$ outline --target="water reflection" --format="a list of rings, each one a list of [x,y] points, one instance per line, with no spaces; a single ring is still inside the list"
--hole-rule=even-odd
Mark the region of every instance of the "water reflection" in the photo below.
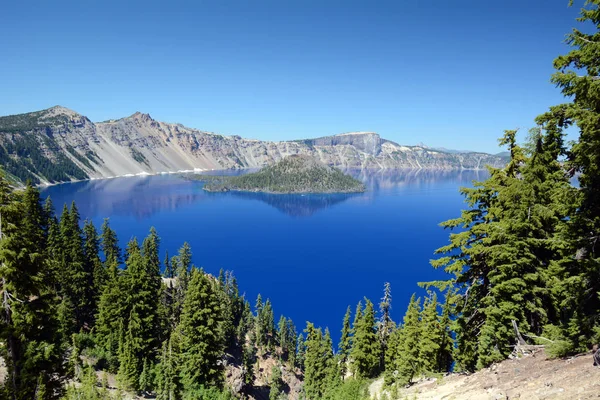
[[[134,216],[138,219],[145,219],[163,210],[173,210],[192,204],[202,199],[202,190],[196,190],[186,181],[176,176],[146,176],[96,180],[51,186],[42,190],[42,195],[51,197],[57,212],[61,213],[63,204],[75,201],[81,215],[88,219],[100,216]]]
[[[146,219],[161,211],[176,210],[203,201],[218,201],[224,198],[244,200],[253,200],[263,202],[285,214],[294,217],[309,217],[320,210],[332,207],[351,199],[361,202],[369,202],[383,192],[396,191],[409,186],[413,191],[421,187],[425,189],[447,185],[453,189],[457,186],[471,186],[471,182],[485,179],[489,174],[485,171],[427,170],[348,170],[348,172],[366,184],[367,192],[359,194],[324,194],[290,195],[234,192],[224,193],[208,193],[203,191],[201,182],[191,181],[177,175],[163,176],[133,177],[90,181],[53,186],[41,190],[44,196],[51,196],[59,213],[64,203],[76,202],[82,216],[89,218],[109,216],[133,216],[137,219]],[[226,171],[227,174],[246,173],[250,171]],[[210,172],[215,175],[220,172]]]
[[[489,175],[488,171],[480,170],[430,170],[422,169],[416,170],[412,169],[396,170],[387,170],[349,170],[345,171],[363,182],[367,188],[367,192],[376,193],[383,189],[390,189],[397,188],[401,186],[409,186],[413,187],[437,185],[442,182],[463,185],[471,185],[473,181],[478,181],[486,179]]]
[[[317,194],[295,195],[281,194],[259,193],[237,192],[231,192],[231,195],[240,198],[258,200],[264,202],[282,212],[293,217],[309,217],[321,209],[328,208],[345,201],[353,197],[360,197],[362,194]]]

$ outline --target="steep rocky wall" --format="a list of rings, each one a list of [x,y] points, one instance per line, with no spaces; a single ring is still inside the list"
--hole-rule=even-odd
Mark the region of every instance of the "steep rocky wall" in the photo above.
[[[48,160],[59,160],[61,156],[91,179],[131,174],[168,172],[199,169],[255,168],[270,164],[292,154],[303,154],[310,155],[329,165],[346,168],[367,168],[390,169],[398,168],[481,169],[487,164],[499,167],[505,163],[502,158],[482,153],[448,153],[423,147],[402,146],[383,139],[377,133],[361,132],[304,140],[275,142],[246,139],[236,136],[223,136],[186,127],[182,125],[156,121],[147,114],[137,113],[125,118],[98,123],[93,123],[86,117],[62,107],[54,107],[47,110],[15,116],[0,117],[0,145],[6,154],[1,152],[8,169],[25,168],[42,181],[49,181],[42,167],[26,160],[26,154],[15,152],[11,146],[15,136],[28,139],[29,147],[34,141]]]

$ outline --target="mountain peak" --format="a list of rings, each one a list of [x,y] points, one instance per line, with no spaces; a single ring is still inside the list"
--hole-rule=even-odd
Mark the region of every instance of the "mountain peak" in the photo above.
[[[64,115],[70,117],[77,117],[81,116],[80,114],[68,108],[58,105],[57,105],[42,111],[44,111],[44,116],[47,117],[52,117],[60,115]]]
[[[138,120],[145,121],[143,122],[150,121],[154,121],[154,119],[147,113],[143,113],[139,111],[137,111],[129,117],[127,118]]]

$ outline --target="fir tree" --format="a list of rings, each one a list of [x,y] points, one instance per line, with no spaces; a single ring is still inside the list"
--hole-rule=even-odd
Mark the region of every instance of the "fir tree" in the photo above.
[[[223,382],[222,366],[219,361],[224,349],[224,344],[219,334],[220,326],[222,322],[222,310],[215,288],[207,276],[200,270],[192,269],[188,290],[185,299],[181,319],[181,323],[178,328],[178,333],[181,343],[181,371],[182,383],[184,391],[191,391],[196,390],[202,385],[216,386],[220,387]]]
[[[269,400],[278,400],[283,393],[284,385],[284,381],[283,383],[281,369],[279,365],[274,365],[272,368],[270,381]]]
[[[157,400],[174,400],[178,398],[180,387],[177,366],[176,354],[173,350],[171,338],[163,343],[159,364],[157,368],[156,387],[157,385]]]
[[[425,299],[424,305],[421,314],[421,326],[419,346],[419,356],[421,367],[423,372],[431,373],[440,372],[437,370],[438,364],[438,355],[440,351],[440,345],[442,341],[442,330],[439,324],[438,318],[437,307],[438,306],[436,293],[435,292]]]
[[[312,323],[308,322],[305,331],[307,336],[305,344],[306,350],[304,364],[304,384],[306,394],[308,400],[315,400],[321,398],[326,389],[328,368],[330,360],[328,356],[331,350],[326,348],[326,343],[324,339],[323,334],[320,328],[316,328]]]
[[[384,283],[384,295],[379,305],[380,313],[380,319],[378,323],[378,332],[381,344],[380,366],[380,370],[385,370],[385,358],[384,356],[387,349],[387,342],[393,328],[393,322],[390,315],[392,298],[391,291],[391,286],[389,282]]]
[[[91,221],[86,220],[83,228],[84,246],[84,250],[86,267],[86,271],[91,271],[91,276],[92,280],[91,285],[91,304],[90,306],[95,320],[95,315],[97,311],[97,304],[98,302],[107,280],[107,273],[99,257],[100,247],[100,241],[95,227]]]
[[[351,341],[350,333],[351,335],[350,323],[351,311],[350,306],[348,306],[343,320],[341,335],[340,341],[338,346],[340,357],[340,375],[342,379],[346,376],[347,370],[347,364],[349,359],[351,347]]]
[[[121,250],[118,245],[118,239],[116,234],[110,227],[108,218],[105,218],[101,228],[101,240],[102,250],[104,254],[105,258],[104,264],[106,269],[110,270],[116,267],[121,264],[122,260],[121,254]]]
[[[437,365],[436,370],[442,372],[449,372],[452,370],[454,346],[454,341],[452,336],[451,321],[451,317],[452,313],[450,300],[451,296],[451,292],[446,294],[445,302],[442,307],[442,312],[439,318],[439,324],[441,331],[440,346],[437,358]]]
[[[68,210],[65,204],[59,223],[61,243],[60,247],[61,279],[62,295],[68,297],[70,302],[74,308],[74,316],[76,323],[72,328],[71,332],[77,332],[85,327],[90,327],[93,321],[94,317],[93,271],[92,267],[86,264],[86,261],[83,244],[83,234],[79,225],[80,217],[74,201]]]
[[[352,361],[352,371],[355,376],[361,378],[370,378],[375,377],[379,369],[380,356],[381,350],[380,342],[375,327],[375,315],[372,302],[365,297],[365,304],[364,311],[360,313],[360,319],[355,320],[352,348],[350,353],[350,357]]]
[[[0,333],[3,344],[0,348],[1,355],[5,361],[8,375],[4,389],[6,397],[14,400],[39,398],[50,399],[59,397],[61,393],[61,379],[63,378],[60,342],[55,310],[56,299],[53,289],[45,279],[49,273],[49,267],[45,260],[46,227],[47,221],[38,191],[28,183],[24,191],[14,195],[0,172],[0,277],[0,289],[3,299]]]
[[[397,374],[397,381],[401,384],[410,383],[414,377],[422,372],[422,359],[420,358],[421,348],[421,339],[422,331],[421,322],[419,318],[420,314],[420,299],[415,299],[415,295],[413,294],[403,321],[403,326],[400,333],[401,337],[398,338],[398,348],[396,364]]]
[[[548,112],[539,116],[536,121],[547,131],[547,138],[556,137],[554,151],[559,153],[563,130],[573,125],[579,129],[578,139],[567,153],[566,165],[571,176],[577,173],[579,186],[574,195],[567,198],[565,204],[569,206],[569,217],[562,236],[569,244],[562,249],[562,257],[555,260],[550,269],[551,291],[557,314],[556,318],[546,330],[557,340],[566,340],[569,344],[568,351],[581,351],[591,344],[590,338],[598,328],[598,313],[600,309],[600,253],[597,243],[600,236],[600,161],[600,133],[597,128],[600,122],[600,103],[597,89],[600,61],[597,56],[600,39],[600,2],[596,0],[585,1],[578,21],[586,25],[585,33],[577,28],[567,35],[567,44],[573,49],[565,55],[561,55],[554,60],[555,74],[550,79],[570,101],[550,108]],[[548,160],[542,164],[549,165]]]

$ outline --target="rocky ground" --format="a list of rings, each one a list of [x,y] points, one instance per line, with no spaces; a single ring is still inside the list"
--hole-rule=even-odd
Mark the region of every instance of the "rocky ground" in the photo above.
[[[518,359],[504,361],[471,375],[452,374],[439,380],[431,379],[421,381],[407,388],[401,390],[398,399],[456,400],[521,399],[533,400],[552,399],[595,399],[600,398],[600,368],[593,366],[593,361],[591,353],[580,355],[565,359],[548,359],[544,352],[540,351],[536,354]],[[373,398],[377,399],[381,397],[383,383],[381,379],[374,382],[370,388]]]

